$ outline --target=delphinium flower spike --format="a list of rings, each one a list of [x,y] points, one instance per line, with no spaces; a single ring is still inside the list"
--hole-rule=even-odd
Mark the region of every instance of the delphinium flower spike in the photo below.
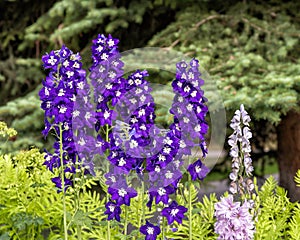
[[[253,168],[250,156],[251,148],[249,140],[252,136],[249,126],[250,118],[243,105],[241,105],[239,110],[236,111],[230,125],[234,132],[229,138],[228,142],[231,147],[230,156],[233,158],[232,163],[232,171],[229,176],[232,181],[229,190],[232,194],[227,197],[222,197],[220,202],[215,204],[215,215],[217,219],[215,226],[215,231],[219,235],[218,239],[239,239],[252,240],[254,237],[255,227],[251,211],[254,207],[254,203],[252,199],[248,200],[251,196],[244,195],[252,193],[254,186],[252,181],[249,177],[252,175]],[[243,177],[245,174],[248,178],[245,182]],[[237,196],[238,201],[234,202],[234,196]]]
[[[65,176],[65,189],[72,185],[73,181],[70,177],[70,173],[74,175],[76,168],[76,163],[82,160],[78,154],[74,140],[74,132],[72,119],[75,114],[74,111],[74,106],[78,95],[88,95],[89,88],[83,87],[87,85],[85,72],[82,68],[81,58],[79,54],[74,54],[71,50],[64,46],[60,50],[52,51],[48,54],[45,54],[42,58],[44,68],[49,69],[49,73],[43,82],[43,88],[40,90],[39,95],[42,102],[41,107],[45,112],[45,128],[42,134],[46,137],[52,128],[55,132],[54,154],[46,152],[45,159],[45,164],[52,172],[56,168],[60,168],[62,162],[64,166],[64,172],[69,174]],[[58,189],[62,189],[61,176],[52,179]],[[84,118],[80,118],[85,120],[83,125],[89,124],[90,119]],[[60,156],[61,154],[63,158],[61,162]],[[91,120],[92,118],[92,112],[90,112]],[[78,112],[78,116],[82,113]],[[91,172],[93,171],[90,167]]]
[[[231,122],[230,127],[234,130],[233,134],[229,136],[228,144],[231,146],[230,155],[232,158],[232,171],[228,177],[232,180],[229,191],[233,194],[237,194],[252,193],[254,186],[253,181],[248,177],[252,176],[253,169],[251,155],[251,147],[249,139],[253,136],[249,127],[249,123],[251,120],[242,103],[239,110],[236,110],[235,114]],[[246,180],[242,177],[245,175],[246,176]]]
[[[42,133],[46,137],[52,129],[55,137],[54,149],[54,153],[46,152],[45,157],[45,164],[51,172],[55,172],[55,168],[59,170],[59,176],[52,178],[52,182],[57,186],[59,192],[63,192],[63,211],[64,239],[68,240],[68,227],[67,222],[65,192],[70,186],[75,187],[75,191],[80,192],[80,184],[75,184],[76,179],[81,181],[85,174],[94,173],[93,168],[93,163],[89,158],[91,153],[97,149],[93,138],[85,138],[85,127],[94,125],[94,114],[92,110],[92,106],[88,104],[89,88],[86,79],[86,73],[82,68],[81,58],[79,54],[75,54],[64,45],[60,50],[52,51],[48,54],[45,54],[42,58],[44,68],[49,70],[49,73],[43,82],[43,88],[40,90],[39,95],[42,102],[41,107],[45,112],[45,128]],[[76,104],[84,105],[84,111],[77,110]],[[80,209],[80,200],[78,196],[76,200],[76,208]],[[80,239],[81,228],[78,226],[78,239]],[[73,117],[78,117],[78,121],[73,121]],[[76,146],[78,140],[79,145]]]
[[[172,84],[174,92],[177,94],[177,98],[172,107],[171,111],[176,112],[177,115],[180,121],[179,123],[181,128],[184,129],[187,136],[182,138],[183,140],[188,139],[197,139],[199,148],[201,148],[203,157],[207,156],[207,150],[205,141],[205,137],[204,137],[208,130],[208,125],[205,119],[205,117],[208,111],[208,107],[204,104],[208,101],[204,96],[204,91],[200,88],[204,84],[204,80],[201,77],[198,60],[192,59],[189,65],[184,61],[177,63],[177,67],[176,78]],[[209,171],[209,170],[202,162],[200,158],[196,162],[189,165],[188,170],[194,180],[198,179],[203,180]],[[181,143],[183,147],[181,151],[185,150],[189,147],[194,147],[194,145],[189,146],[187,140]]]

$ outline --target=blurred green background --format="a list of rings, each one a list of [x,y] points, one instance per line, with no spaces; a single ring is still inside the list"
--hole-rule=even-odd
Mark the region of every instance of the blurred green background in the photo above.
[[[79,52],[83,57],[84,65],[87,70],[91,63],[90,52],[91,41],[99,33],[110,34],[120,39],[119,50],[124,51],[141,47],[159,47],[182,52],[185,56],[198,58],[201,65],[215,81],[223,100],[229,122],[235,110],[243,103],[253,119],[251,126],[254,136],[252,142],[253,158],[257,175],[276,172],[281,168],[280,178],[292,179],[294,172],[279,166],[291,165],[291,161],[298,162],[293,165],[293,170],[300,166],[300,134],[291,137],[293,146],[284,145],[285,139],[278,138],[279,129],[293,128],[290,122],[284,120],[287,115],[300,123],[300,67],[299,62],[300,46],[299,42],[300,32],[300,1],[245,1],[201,0],[197,1],[163,0],[75,0],[40,1],[30,0],[16,1],[0,1],[0,119],[18,131],[18,136],[9,140],[6,144],[2,145],[0,151],[6,153],[35,146],[41,149],[49,148],[41,134],[43,127],[43,115],[37,93],[41,87],[41,82],[45,75],[41,63],[42,55],[65,44],[75,52]],[[226,177],[231,164],[227,157],[216,165],[214,173],[208,177],[215,180]],[[151,71],[150,81],[168,84],[172,78],[169,73]],[[169,120],[166,109],[161,108],[157,111],[159,124],[167,124]],[[290,156],[281,156],[277,146],[290,153],[289,146],[295,152]],[[161,92],[158,97],[163,98],[170,98],[167,92]],[[297,133],[300,128],[298,124],[294,129]],[[285,182],[280,182],[283,186],[288,187]],[[225,145],[225,153],[229,147]]]

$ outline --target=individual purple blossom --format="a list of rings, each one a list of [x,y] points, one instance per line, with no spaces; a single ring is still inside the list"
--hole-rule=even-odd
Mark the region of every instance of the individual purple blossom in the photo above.
[[[120,222],[120,218],[121,210],[120,206],[119,206],[115,203],[111,201],[110,200],[107,204],[106,202],[105,208],[106,206],[106,211],[103,213],[106,215],[108,215],[107,220],[110,220],[115,219]]]
[[[215,232],[219,235],[218,239],[226,239],[233,240],[237,239],[252,240],[254,237],[255,227],[254,223],[253,218],[249,211],[252,207],[252,204],[246,200],[241,206],[241,202],[234,202],[232,194],[227,197],[222,197],[221,201],[215,204],[215,214],[217,220],[214,226],[215,228]]]
[[[164,208],[161,213],[162,215],[162,216],[166,217],[167,221],[168,221],[168,225],[170,225],[175,221],[176,221],[181,224],[184,217],[184,215],[187,211],[188,209],[183,206],[179,205],[178,204],[176,201],[173,201],[169,206]]]
[[[159,202],[161,202],[165,204],[168,204],[169,199],[169,195],[173,194],[177,190],[172,186],[171,185],[164,187],[163,186],[156,188],[155,186],[154,190],[149,189],[149,201],[147,205],[147,206],[149,205],[151,206],[154,199],[155,197],[155,204],[159,204]]]
[[[156,240],[158,235],[162,232],[161,231],[159,227],[152,224],[148,221],[146,221],[146,224],[140,227],[140,232],[145,235],[145,240]]]
[[[51,179],[53,183],[55,183],[56,188],[58,188],[58,192],[61,192],[62,190],[62,182],[61,177],[54,177]],[[64,183],[65,191],[70,187],[74,185],[73,184],[72,180],[65,177],[64,179]]]
[[[200,159],[199,159],[193,163],[190,166],[189,164],[188,170],[191,176],[193,181],[197,180],[195,179],[203,180],[206,176],[210,170],[209,169],[209,168],[204,165]]]
[[[127,186],[125,182],[125,184],[122,182],[116,182],[116,183],[108,188],[108,193],[111,194],[111,199],[116,201],[116,202],[119,206],[123,204],[130,206],[130,199],[136,197],[137,195],[137,193],[135,189]]]

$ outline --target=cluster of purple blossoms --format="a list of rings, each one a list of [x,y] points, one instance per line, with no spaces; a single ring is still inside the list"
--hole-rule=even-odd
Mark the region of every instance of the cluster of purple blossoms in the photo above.
[[[158,129],[155,125],[155,106],[154,101],[150,93],[151,89],[145,78],[149,74],[145,71],[135,71],[126,79],[122,78],[124,64],[121,62],[117,47],[118,40],[100,35],[93,42],[92,48],[94,64],[91,70],[91,78],[94,89],[94,98],[97,102],[97,126],[95,130],[99,131],[105,125],[112,126],[113,131],[109,133],[108,141],[100,140],[105,143],[110,151],[107,159],[111,164],[110,173],[106,174],[108,189],[112,199],[107,205],[106,213],[109,219],[119,220],[120,211],[118,207],[122,204],[130,205],[130,198],[137,196],[136,191],[128,186],[124,177],[131,171],[136,171],[143,181],[145,178],[145,172],[148,171],[149,192],[149,201],[146,205],[151,208],[153,200],[157,204],[161,202],[167,205],[162,212],[169,222],[174,222],[168,219],[174,219],[181,222],[185,212],[184,206],[177,206],[176,201],[169,205],[169,195],[175,193],[182,175],[180,168],[183,164],[183,155],[190,155],[193,147],[198,146],[202,149],[204,158],[207,153],[204,137],[208,128],[205,117],[208,110],[205,104],[206,100],[200,87],[203,83],[198,68],[198,62],[194,58],[190,63],[190,69],[185,62],[178,63],[176,78],[173,83],[175,94],[174,103],[170,111],[174,116],[174,123],[166,130]],[[188,167],[193,180],[199,179],[203,180],[209,170],[200,159]],[[183,135],[181,129],[187,130]],[[99,134],[99,138],[104,137]]]
[[[44,87],[40,92],[42,107],[45,111],[45,123],[46,127],[43,133],[46,137],[51,128],[55,129],[57,141],[54,145],[54,154],[47,153],[45,163],[50,170],[60,167],[61,162],[59,157],[63,156],[64,172],[76,173],[78,168],[84,167],[84,173],[93,173],[93,156],[97,154],[103,155],[105,153],[110,164],[109,171],[105,176],[110,200],[106,205],[105,213],[109,220],[115,219],[120,222],[121,205],[130,205],[131,198],[137,197],[137,192],[127,182],[126,176],[132,171],[136,172],[142,181],[149,181],[148,192],[149,200],[147,205],[150,209],[154,200],[157,205],[161,202],[166,206],[160,214],[171,224],[175,221],[181,223],[187,209],[170,200],[170,195],[176,193],[178,184],[182,177],[183,157],[191,155],[193,147],[200,147],[205,158],[207,152],[204,136],[207,132],[208,128],[205,118],[208,110],[204,93],[200,88],[204,82],[200,76],[198,61],[194,59],[188,64],[182,61],[177,64],[176,78],[172,84],[175,95],[170,113],[174,115],[174,121],[167,130],[155,127],[155,105],[149,84],[145,79],[148,75],[147,71],[137,70],[127,77],[123,78],[124,72],[118,45],[119,40],[99,34],[93,41],[92,50],[93,65],[90,69],[90,77],[93,88],[93,97],[96,107],[94,112],[90,99],[90,89],[86,79],[86,73],[82,68],[79,54],[74,54],[64,46],[60,50],[51,52],[43,57],[44,67],[51,70],[48,76],[43,82]],[[210,170],[199,160],[189,165],[188,170],[193,180],[199,179],[203,180]],[[155,239],[160,233],[160,228],[148,222],[139,229],[149,239]],[[68,173],[65,177],[65,185],[70,187],[73,183]],[[56,184],[61,189],[61,179],[58,177],[52,179]],[[93,136],[96,129],[96,137]]]
[[[204,83],[199,70],[199,64],[196,59],[192,59],[189,65],[184,61],[177,63],[176,79],[172,82],[173,89],[176,95],[171,111],[175,113],[179,121],[180,128],[185,130],[184,135],[181,139],[181,146],[179,152],[186,155],[191,154],[190,149],[195,146],[200,146],[204,158],[207,154],[207,149],[204,137],[208,130],[208,126],[205,119],[208,109],[205,104],[208,100],[204,97],[204,93],[201,87]],[[194,180],[198,179],[203,180],[209,171],[209,170],[202,162],[200,158],[197,161],[189,165],[188,170]],[[192,138],[192,142],[188,140]]]
[[[215,226],[215,232],[219,235],[218,239],[235,240],[239,239],[244,240],[250,240],[254,239],[255,226],[254,224],[253,217],[249,211],[254,205],[246,200],[241,206],[241,202],[234,202],[232,195],[228,195],[230,196],[221,198],[221,201],[215,204],[215,215],[217,219]]]
[[[81,112],[74,112],[75,105],[80,103],[77,96],[89,96],[89,89],[86,80],[86,73],[82,68],[81,58],[79,54],[75,54],[64,45],[60,50],[52,51],[48,54],[45,54],[42,58],[44,68],[49,70],[48,76],[43,81],[43,88],[40,90],[39,95],[42,102],[41,107],[45,112],[45,128],[42,134],[46,137],[52,128],[55,133],[54,154],[47,152],[45,156],[45,164],[50,171],[54,172],[54,168],[61,168],[61,155],[63,158],[65,181],[65,189],[73,185],[73,181],[70,176],[76,173],[76,169],[81,168],[86,164],[86,167],[82,169],[84,174],[93,172],[93,165],[89,162],[84,160],[84,156],[78,153],[74,139],[80,138],[81,133],[79,130],[75,135],[72,120],[75,115],[84,115],[80,120],[82,126],[92,125],[94,121],[93,113],[90,106]],[[62,181],[61,176],[51,178],[57,188],[62,189]],[[95,143],[92,147],[86,146],[96,151]],[[88,101],[87,97],[82,102],[86,105]]]
[[[234,130],[233,134],[229,137],[228,144],[231,146],[230,155],[233,159],[232,160],[232,171],[228,177],[232,180],[229,191],[233,194],[243,194],[246,192],[250,193],[254,190],[254,185],[252,181],[249,177],[251,176],[253,171],[252,160],[250,155],[251,151],[251,147],[249,139],[253,136],[249,127],[249,123],[251,120],[248,114],[245,110],[242,103],[239,110],[236,111],[234,116],[231,122],[230,127]],[[243,175],[245,174],[248,178],[244,183]]]

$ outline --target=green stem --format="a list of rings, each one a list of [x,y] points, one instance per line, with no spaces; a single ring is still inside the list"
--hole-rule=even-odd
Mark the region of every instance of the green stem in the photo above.
[[[124,232],[125,240],[127,239],[127,235],[128,221],[128,206],[125,205],[125,219],[124,228]]]
[[[142,207],[142,219],[140,227],[141,226],[145,224],[145,209],[146,208]],[[145,189],[144,182],[142,179],[142,193],[141,191],[142,204],[144,204],[144,193]]]
[[[76,211],[80,210],[80,189],[77,189],[77,207]],[[78,240],[82,240],[81,229],[81,225],[80,227],[77,223],[77,228]]]
[[[162,240],[166,239],[165,238],[165,217],[162,217]]]
[[[107,240],[110,240],[111,238],[110,225],[110,221],[107,221]],[[109,140],[109,127],[106,123],[106,126],[105,139],[107,143]],[[109,196],[108,192],[106,192],[106,197],[108,203],[109,201]],[[107,171],[105,172],[109,172],[109,164],[107,164]]]
[[[61,171],[61,177],[62,185],[63,203],[63,215],[64,233],[64,239],[66,240],[68,239],[67,226],[66,206],[65,191],[65,182],[64,171],[63,156],[63,152],[62,131],[62,126],[61,122],[59,126],[60,134],[59,132],[60,136],[59,138],[60,144],[60,153]]]
[[[192,175],[188,174],[188,187],[189,185],[188,192],[189,192],[188,195],[188,203],[189,219],[189,240],[192,240],[192,204],[191,187],[191,176]]]

